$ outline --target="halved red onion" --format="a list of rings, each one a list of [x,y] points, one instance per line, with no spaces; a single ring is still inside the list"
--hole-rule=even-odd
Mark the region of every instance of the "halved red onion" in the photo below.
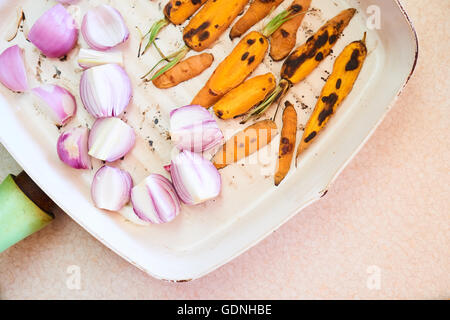
[[[105,4],[106,5],[101,5],[88,11],[84,16],[81,28],[82,33],[84,38],[91,48],[98,50],[107,50],[118,45],[119,44],[125,42],[129,36],[129,32],[121,13],[114,8]]]
[[[78,63],[82,68],[86,69],[97,66],[108,64],[114,64],[123,65],[123,56],[122,52],[118,51],[110,51],[106,52],[89,49],[80,49],[78,59]]]
[[[41,16],[32,27],[28,35],[28,39],[46,56],[52,58],[58,58],[68,54],[73,49],[77,42],[78,36],[78,32],[75,21],[62,4],[57,4]]]
[[[97,118],[101,118],[118,116],[124,111],[131,101],[132,89],[131,81],[123,68],[116,64],[106,64],[85,70],[81,78],[80,89],[80,93],[81,99],[87,111],[93,116]]]
[[[173,110],[170,114],[170,127],[171,139],[180,150],[187,150],[195,152],[201,152],[212,148],[221,143],[223,139],[223,135],[214,118],[210,112],[202,106],[196,105],[189,105]]]
[[[112,211],[118,211],[124,207],[129,202],[131,191],[133,184],[132,179],[129,173],[121,169],[108,166],[104,166],[98,170],[94,177],[91,187],[91,195],[95,205],[97,208]]]
[[[134,211],[141,220],[155,224],[161,224],[170,222],[177,217],[180,212],[180,203],[172,183],[166,178],[158,174],[153,174],[148,177],[140,184],[132,188],[131,199]]]
[[[28,84],[26,72],[23,57],[23,51],[19,46],[15,45],[10,47],[3,51],[0,55],[0,82],[6,87],[11,90],[15,92],[23,92],[28,90]]]
[[[69,130],[61,134],[58,140],[57,145],[57,152],[59,157],[61,161],[73,168],[78,169],[91,169],[91,160],[88,154],[88,142],[89,130],[84,127],[78,127]]]
[[[89,155],[97,159],[109,162],[113,162],[125,156],[135,145],[135,133],[132,127],[128,125],[120,119],[112,117],[108,118],[97,119],[92,128],[89,137]]]
[[[49,115],[54,122],[59,125],[64,125],[75,115],[77,108],[76,101],[73,95],[66,89],[56,85],[43,85],[43,86],[32,89],[33,94],[35,94],[39,99],[41,103],[39,105],[44,109],[45,113]]]
[[[177,155],[172,161],[170,171],[173,183],[178,195],[183,202],[188,205],[196,205],[205,202],[218,196],[221,191],[221,177],[219,172],[211,162],[200,155],[186,150],[184,150]]]

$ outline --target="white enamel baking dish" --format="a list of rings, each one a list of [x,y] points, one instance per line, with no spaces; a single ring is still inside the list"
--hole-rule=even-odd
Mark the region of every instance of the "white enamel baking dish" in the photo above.
[[[128,221],[118,214],[96,210],[90,199],[90,184],[93,174],[101,163],[95,163],[94,171],[78,172],[63,165],[56,155],[55,146],[59,131],[38,109],[28,94],[13,94],[0,85],[0,133],[1,141],[18,162],[45,192],[68,214],[94,236],[122,257],[154,277],[174,281],[185,281],[201,277],[229,261],[257,243],[305,207],[321,197],[326,191],[329,185],[362,146],[389,110],[414,70],[418,51],[418,46],[415,32],[399,2],[394,0],[376,1],[336,1],[312,0],[312,7],[319,9],[306,17],[298,36],[298,44],[302,43],[329,18],[351,5],[359,11],[334,48],[335,54],[327,59],[306,81],[295,86],[287,97],[297,108],[300,126],[305,124],[323,84],[322,78],[331,70],[334,58],[349,42],[360,39],[367,30],[369,55],[353,91],[343,104],[322,135],[278,188],[273,186],[273,167],[278,145],[278,138],[259,155],[255,155],[245,163],[240,163],[222,170],[223,190],[219,199],[197,207],[183,207],[182,215],[172,223],[160,226],[140,226]],[[143,72],[158,59],[156,52],[150,52],[140,61],[136,57],[139,36],[135,26],[146,30],[151,22],[162,16],[157,2],[132,0],[113,0],[107,2],[118,8],[124,16],[132,34],[128,43],[121,48],[125,53],[126,61],[125,66],[134,84],[133,101],[124,117],[136,130],[138,141],[133,152],[117,165],[129,170],[136,184],[151,172],[166,174],[162,166],[169,162],[172,148],[171,142],[167,138],[168,113],[176,107],[188,104],[233,45],[226,33],[211,51],[217,59],[212,67],[196,79],[169,90],[159,90],[138,80]],[[10,44],[4,40],[19,5],[25,10],[28,28],[43,11],[53,5],[55,1],[22,0],[16,1],[0,0],[0,51],[12,44],[18,44],[26,50],[26,62],[32,86],[41,82],[61,84],[77,94],[80,71],[75,62],[78,48],[74,50],[65,62],[42,58],[21,33]],[[170,26],[161,33],[159,45],[168,52],[181,45],[181,33],[178,27]],[[380,29],[368,30],[367,15],[377,12],[366,8],[375,3],[380,10]],[[78,98],[78,116],[68,127],[93,123]],[[104,2],[81,0],[76,7],[69,8],[79,19],[88,7]],[[280,64],[267,59],[254,74],[270,71],[279,74]],[[228,136],[239,128],[238,121],[221,123]],[[292,1],[286,1],[272,16]],[[260,165],[247,164],[259,158]],[[78,47],[87,47],[82,38]],[[127,207],[122,215],[130,214],[131,210]],[[271,116],[276,108],[272,107],[267,116]],[[58,77],[56,67],[61,73]]]

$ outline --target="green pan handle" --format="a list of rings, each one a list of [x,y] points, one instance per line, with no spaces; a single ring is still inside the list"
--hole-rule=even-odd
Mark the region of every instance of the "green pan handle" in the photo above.
[[[48,225],[54,218],[53,212],[58,208],[54,203],[32,180],[24,171],[16,177],[10,174],[0,185],[0,253],[25,238]]]

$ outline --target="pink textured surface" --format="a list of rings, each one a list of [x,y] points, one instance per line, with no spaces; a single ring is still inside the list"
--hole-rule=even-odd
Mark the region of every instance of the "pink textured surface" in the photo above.
[[[370,140],[340,176],[323,199],[303,211],[260,244],[208,276],[194,282],[174,284],[153,279],[126,262],[102,245],[63,213],[49,227],[23,241],[0,255],[0,299],[93,298],[124,298],[175,299],[220,298],[227,299],[262,298],[450,298],[450,292],[450,190],[449,186],[450,160],[450,103],[447,96],[450,89],[448,78],[450,73],[449,44],[442,36],[450,31],[447,18],[450,13],[450,3],[446,1],[430,1],[425,5],[419,0],[403,1],[419,35],[421,48],[416,73],[392,110]],[[66,284],[68,277],[67,268],[72,265],[79,265],[81,273],[81,290],[69,290]],[[381,269],[381,285],[379,290],[370,290],[367,286],[367,268],[374,265]]]

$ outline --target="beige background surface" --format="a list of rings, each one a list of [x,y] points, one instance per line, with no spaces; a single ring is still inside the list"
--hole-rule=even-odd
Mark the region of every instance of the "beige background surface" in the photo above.
[[[307,208],[261,243],[230,263],[204,278],[188,283],[168,283],[153,279],[126,262],[105,247],[63,213],[50,226],[0,254],[0,299],[97,298],[202,299],[355,298],[450,298],[450,133],[450,103],[448,99],[450,66],[448,35],[450,31],[450,0],[404,0],[404,5],[415,25],[420,39],[420,56],[416,72],[395,106],[367,144],[344,171],[322,200]],[[0,146],[0,178],[21,171],[4,148]],[[71,290],[67,285],[70,267],[75,265],[81,269],[81,290]],[[380,290],[368,289],[372,269],[380,272]]]

